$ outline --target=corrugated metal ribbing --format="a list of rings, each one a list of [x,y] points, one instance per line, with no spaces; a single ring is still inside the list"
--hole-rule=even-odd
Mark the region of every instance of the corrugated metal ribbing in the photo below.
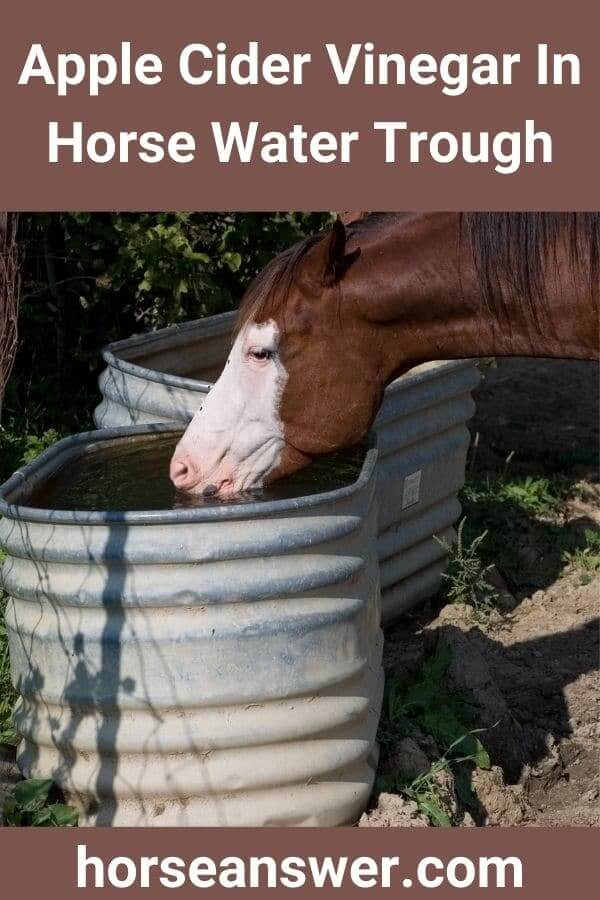
[[[382,566],[382,601],[384,621],[390,621],[415,603],[434,593],[438,588],[446,554],[433,535],[453,539],[452,527],[461,513],[456,495],[464,481],[465,460],[470,438],[465,424],[475,409],[471,394],[481,378],[477,366],[471,361],[435,362],[416,368],[389,386],[375,424],[379,439],[380,495],[379,547]],[[94,413],[98,427],[157,422],[188,422],[226,359],[235,313],[229,313],[113,344],[103,353],[108,366],[99,378],[103,401]]]
[[[369,450],[356,484],[327,494],[270,503],[151,513],[102,514],[35,510],[24,507],[30,488],[82,450],[107,440],[131,441],[149,429],[96,432],[63,441],[16,475],[0,491],[0,542],[8,551],[1,583],[10,595],[7,614],[13,680],[20,696],[15,720],[22,739],[17,759],[26,776],[51,777],[81,809],[83,824],[138,825],[191,825],[340,824],[354,821],[368,802],[376,763],[376,734],[382,691],[379,575],[376,552],[375,449]]]
[[[100,387],[103,399],[94,414],[96,425],[100,428],[159,422],[180,424],[189,421],[202,402],[202,397],[218,377],[229,352],[236,313],[232,312],[172,327],[146,335],[137,336],[112,344],[102,352],[108,366],[100,376]]]
[[[384,624],[389,622],[416,603],[434,594],[439,588],[447,553],[439,540],[452,543],[454,536],[453,525],[461,514],[457,494],[464,482],[466,456],[470,441],[466,422],[475,412],[471,392],[480,381],[479,370],[472,361],[451,361],[421,366],[395,382],[387,389],[384,402],[375,423],[380,450],[379,461],[379,529],[378,546],[381,566],[382,607]]]

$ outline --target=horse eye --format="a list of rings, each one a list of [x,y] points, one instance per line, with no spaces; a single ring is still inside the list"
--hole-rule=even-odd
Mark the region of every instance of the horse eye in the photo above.
[[[266,349],[254,349],[250,351],[250,355],[256,360],[263,361],[271,359],[273,355],[273,351]]]

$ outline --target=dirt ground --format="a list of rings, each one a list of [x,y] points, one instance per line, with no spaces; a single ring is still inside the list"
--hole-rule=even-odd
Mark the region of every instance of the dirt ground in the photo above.
[[[600,715],[599,647],[600,571],[585,574],[569,563],[559,563],[550,542],[539,542],[539,529],[522,534],[517,558],[538,573],[536,591],[509,590],[501,579],[499,584],[508,599],[508,613],[474,621],[471,608],[459,603],[419,610],[387,634],[386,665],[388,672],[399,674],[433,642],[449,643],[459,661],[448,674],[456,691],[469,691],[477,706],[494,767],[473,777],[480,814],[467,814],[461,824],[564,826],[600,826],[600,786],[599,777]],[[471,471],[483,477],[504,471],[508,457],[511,472],[524,476],[564,476],[574,487],[560,512],[560,523],[573,531],[600,528],[600,489],[598,483],[599,398],[598,368],[591,362],[499,360],[497,368],[485,369],[485,380],[477,395],[477,413],[471,425],[476,444],[469,464]],[[426,825],[414,804],[388,793],[381,796],[377,807],[364,817],[360,825]]]
[[[554,581],[521,602],[507,622],[499,627],[482,651],[514,717],[532,734],[531,772],[522,779],[528,791],[529,806],[527,820],[539,825],[600,825],[599,755],[600,737],[599,621],[600,607],[600,572],[585,586],[577,573],[568,566]],[[528,475],[556,471],[575,474],[582,488],[579,496],[569,499],[563,511],[565,519],[600,528],[600,490],[598,479],[600,408],[599,369],[594,363],[565,361],[505,360],[489,371],[478,398],[478,410],[472,426],[480,434],[481,468],[498,466],[514,450],[514,469]],[[548,752],[539,756],[536,747],[546,745]]]
[[[502,466],[509,453],[514,452],[513,468],[526,474],[539,474],[547,471],[570,470],[574,467],[581,475],[597,482],[600,422],[599,367],[593,362],[562,360],[519,359],[498,359],[496,367],[483,369],[484,379],[476,394],[477,411],[470,425],[472,432],[480,434],[480,450],[476,460],[478,469],[490,470]]]

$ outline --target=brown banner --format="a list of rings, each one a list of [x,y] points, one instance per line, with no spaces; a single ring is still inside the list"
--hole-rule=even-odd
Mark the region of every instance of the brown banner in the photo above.
[[[231,896],[231,888],[218,884],[223,859],[231,856],[240,857],[248,886],[251,856],[274,858],[277,868],[285,857],[301,857],[309,871],[312,856],[319,867],[326,854],[337,865],[340,858],[346,858],[346,876],[340,888],[332,887],[330,881],[318,888],[310,878],[303,887],[268,886],[267,866],[263,864],[260,885],[252,889],[252,896],[345,896],[349,893],[394,896],[476,897],[518,896],[533,900],[563,900],[571,895],[583,900],[597,896],[597,835],[592,830],[562,829],[384,829],[123,829],[0,830],[0,860],[3,896],[28,899],[47,895],[64,899],[99,894],[94,882],[104,879],[103,897],[197,896],[203,890]],[[158,865],[169,856],[178,858],[174,868],[183,873],[185,884],[180,887],[161,885]],[[498,861],[485,862],[489,857],[516,858],[521,863],[521,878],[515,879],[515,863],[507,865],[504,879],[497,877]],[[78,845],[86,845],[81,852],[89,862],[85,874],[85,885],[78,888]],[[147,868],[140,857],[158,857],[158,864]],[[360,873],[361,887],[349,877],[351,872]],[[393,860],[386,877],[385,856]],[[119,860],[109,867],[115,857],[128,857],[128,861]],[[121,883],[121,887],[111,886],[111,880]],[[358,857],[372,857],[372,864]],[[201,856],[196,868],[192,862]],[[215,886],[207,884],[214,876]],[[140,886],[146,877],[147,887]]]
[[[0,39],[0,82],[3,124],[0,146],[0,209],[272,209],[277,208],[364,209],[592,209],[600,207],[598,95],[600,86],[600,6],[585,0],[556,3],[545,0],[506,0],[496,5],[475,0],[400,2],[385,0],[288,3],[277,0],[230,0],[226,3],[154,2],[150,0],[108,0],[95,4],[72,0],[23,0],[3,6]],[[362,77],[369,41],[376,52],[401,53],[408,62],[418,53],[430,53],[436,63],[448,52],[466,53],[471,61],[477,52],[522,54],[509,86],[471,85],[463,92],[444,93],[438,70],[433,84],[365,85]],[[178,77],[181,50],[199,42],[216,52],[220,40],[227,44],[226,61],[257,40],[261,62],[268,53],[311,53],[312,60],[302,68],[302,84],[282,84],[235,85],[226,66],[227,84],[188,85]],[[91,96],[86,78],[62,95],[39,76],[17,85],[33,43],[42,44],[51,72],[56,73],[58,53],[102,53],[114,55],[119,69],[117,80]],[[97,131],[108,132],[119,145],[119,132],[160,132],[166,143],[173,132],[188,131],[195,143],[192,162],[178,163],[169,158],[153,164],[139,160],[137,141],[128,144],[130,161],[91,162],[86,140]],[[488,132],[490,142],[502,130],[519,134],[519,156],[513,175],[494,172],[496,162],[466,163],[461,132],[471,132],[478,147],[480,132]],[[211,123],[216,121],[226,130],[236,120],[244,131],[252,121],[259,123],[252,162],[219,163]],[[286,135],[296,123],[304,128],[306,162],[268,163],[260,158],[261,136],[274,129]],[[577,54],[581,84],[537,85],[537,47],[544,42],[550,53]],[[408,132],[451,133],[461,145],[456,160],[446,163],[435,161],[428,138],[420,147],[421,162],[408,161]],[[60,149],[58,164],[49,164],[49,122],[56,122],[57,136],[72,135],[75,122],[82,122],[83,163],[73,163],[69,150]],[[324,46],[334,42],[344,62],[353,41],[362,44],[350,85],[338,85]],[[552,162],[542,162],[542,142],[538,142],[533,162],[524,162],[526,121],[552,138]],[[151,87],[136,80],[135,64],[142,53],[157,53],[163,64],[159,82]],[[376,121],[406,122],[406,130],[397,134],[396,162],[385,163],[385,133],[373,129]],[[132,83],[123,85],[122,41],[131,44]],[[359,132],[359,139],[349,142],[349,162],[340,162],[343,131]],[[334,135],[311,149],[310,137],[321,130]],[[449,156],[448,138],[437,138],[437,156]],[[191,68],[196,77],[205,69],[195,54]],[[337,162],[316,162],[319,155],[334,152]],[[100,73],[106,81],[111,63],[103,60]],[[276,79],[282,62],[272,62],[271,80]],[[73,81],[78,65],[71,59],[68,70]],[[186,141],[171,150],[185,156]],[[572,71],[566,63],[563,78],[572,80]],[[293,156],[291,142],[284,136],[285,150]],[[106,148],[101,142],[94,145],[101,156]],[[430,63],[422,61],[421,81]],[[153,79],[151,61],[144,77]]]

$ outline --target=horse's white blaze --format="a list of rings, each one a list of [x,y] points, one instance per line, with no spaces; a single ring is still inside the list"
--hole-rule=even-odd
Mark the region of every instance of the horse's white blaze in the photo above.
[[[190,423],[175,451],[172,466],[172,478],[179,487],[196,492],[218,489],[221,495],[230,495],[261,487],[264,479],[279,463],[284,444],[284,430],[280,415],[281,399],[288,375],[278,355],[279,331],[273,320],[261,325],[250,323],[237,336],[223,371]],[[184,475],[177,477],[177,461],[183,462],[188,471]],[[268,355],[266,359],[256,359],[256,353]]]

